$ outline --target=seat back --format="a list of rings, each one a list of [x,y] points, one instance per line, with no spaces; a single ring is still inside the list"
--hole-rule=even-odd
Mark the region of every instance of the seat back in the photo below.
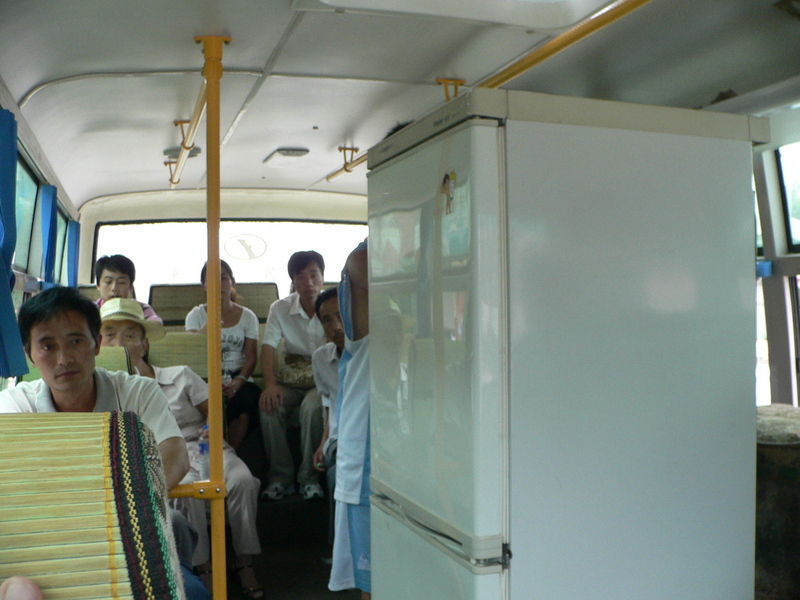
[[[81,294],[89,298],[94,301],[100,298],[100,292],[98,288],[94,285],[88,284],[80,285],[79,284],[78,289]]]
[[[207,351],[207,338],[206,334],[178,331],[168,331],[164,338],[151,343],[148,356],[150,363],[155,366],[164,367],[183,365],[188,366],[205,380],[208,376]]]
[[[253,311],[257,316],[260,323],[265,323],[269,313],[270,306],[279,298],[277,284],[272,282],[250,282],[246,283],[236,283],[235,289],[242,299],[242,305]]]
[[[156,284],[151,286],[149,299],[149,303],[155,311],[163,320],[167,331],[178,331],[183,330],[186,316],[191,309],[198,305],[206,303],[206,292],[200,284]],[[253,311],[258,318],[260,323],[265,323],[272,303],[279,298],[277,284],[270,282],[249,282],[247,283],[237,283],[235,287],[237,292],[242,297],[242,304]]]
[[[183,330],[186,316],[191,309],[198,305],[206,302],[206,292],[200,284],[153,284],[150,289],[149,303],[157,314],[162,318],[168,331],[175,330]]]

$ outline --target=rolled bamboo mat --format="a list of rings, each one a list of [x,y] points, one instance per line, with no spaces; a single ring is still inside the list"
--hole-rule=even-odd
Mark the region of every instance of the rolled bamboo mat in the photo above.
[[[0,581],[15,574],[30,577],[42,588],[45,600],[118,599],[184,599],[183,585],[166,504],[166,494],[160,457],[152,432],[132,413],[29,413],[0,415]]]

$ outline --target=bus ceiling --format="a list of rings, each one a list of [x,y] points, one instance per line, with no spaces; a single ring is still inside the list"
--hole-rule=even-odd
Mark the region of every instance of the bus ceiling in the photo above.
[[[119,0],[82,0],[76,3],[9,0],[0,3],[0,106],[13,111],[19,123],[20,144],[43,179],[57,188],[60,202],[73,217],[89,201],[124,194],[170,192],[170,163],[188,143],[183,131],[195,108],[202,83],[203,55],[193,39],[199,35],[226,35],[233,41],[224,48],[221,87],[221,184],[223,189],[285,190],[365,196],[367,168],[361,164],[328,178],[344,164],[343,147],[360,155],[381,140],[397,122],[416,119],[447,101],[441,80],[463,81],[462,90],[484,85],[520,59],[542,51],[589,16],[636,6],[634,11],[563,47],[544,61],[496,85],[511,89],[689,108],[705,108],[717,99],[746,96],[793,79],[800,73],[800,21],[787,4],[770,0],[730,0],[722,5],[704,0],[624,0],[608,3],[601,0],[523,1],[440,0],[398,3],[387,0],[300,0],[277,2],[175,0],[166,4],[132,3]],[[205,120],[201,120],[174,193],[205,189]],[[790,107],[800,99],[800,90],[791,89],[784,102]],[[275,155],[294,157],[294,162],[265,160]]]

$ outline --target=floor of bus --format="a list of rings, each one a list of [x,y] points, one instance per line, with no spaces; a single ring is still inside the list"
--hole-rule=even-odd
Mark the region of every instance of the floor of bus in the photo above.
[[[259,500],[257,526],[262,549],[261,555],[254,557],[254,567],[258,579],[264,587],[264,600],[358,600],[361,593],[356,589],[337,592],[329,591],[328,585],[332,547],[328,540],[329,522],[328,499],[304,501],[298,493],[279,501]],[[267,478],[266,460],[261,442],[260,433],[257,428],[246,439],[240,449],[240,454],[253,472],[262,482],[262,488],[266,486]],[[246,598],[241,592],[238,579],[234,572],[228,572],[228,597],[233,599]],[[289,427],[288,436],[290,446],[294,451],[296,463],[299,459],[299,429]],[[234,562],[229,550],[229,568]],[[324,486],[324,476],[320,479]]]

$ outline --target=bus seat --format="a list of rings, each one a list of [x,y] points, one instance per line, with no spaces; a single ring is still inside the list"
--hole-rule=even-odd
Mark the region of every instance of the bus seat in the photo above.
[[[206,381],[208,377],[207,350],[207,335],[199,333],[191,333],[183,331],[167,331],[165,337],[150,344],[148,357],[151,364],[161,367],[184,365],[188,366]]]
[[[236,291],[242,299],[241,304],[254,312],[261,324],[266,322],[271,304],[279,299],[278,288],[276,283],[268,282],[249,282],[247,283],[237,283],[235,286]]]
[[[198,305],[206,303],[206,292],[200,284],[155,284],[150,287],[149,304],[162,319],[168,331],[183,329],[186,316],[191,309]]]
[[[89,298],[94,301],[100,298],[100,292],[98,288],[94,285],[88,284],[80,285],[79,284],[78,289],[81,294]]]
[[[191,309],[198,305],[206,303],[206,292],[200,284],[153,284],[150,289],[149,303],[155,311],[163,320],[167,331],[183,330],[186,316]],[[251,283],[237,283],[235,287],[237,292],[242,297],[242,304],[252,310],[258,318],[260,323],[265,323],[272,303],[279,298],[277,284],[269,282],[253,282]]]
[[[152,365],[163,367],[181,365],[187,365],[205,380],[208,380],[207,351],[207,338],[205,334],[180,331],[167,331],[165,337],[150,344],[149,355],[149,361]],[[264,384],[260,356],[257,355],[256,365],[252,377],[255,383],[262,389]],[[278,360],[282,363],[282,354],[279,354]],[[257,346],[260,352],[260,339]]]
[[[101,347],[100,352],[95,360],[96,367],[104,368],[109,371],[123,371],[133,375],[134,371],[127,349],[123,347]],[[29,373],[21,377],[21,381],[32,381],[42,378],[39,370],[28,360]]]

